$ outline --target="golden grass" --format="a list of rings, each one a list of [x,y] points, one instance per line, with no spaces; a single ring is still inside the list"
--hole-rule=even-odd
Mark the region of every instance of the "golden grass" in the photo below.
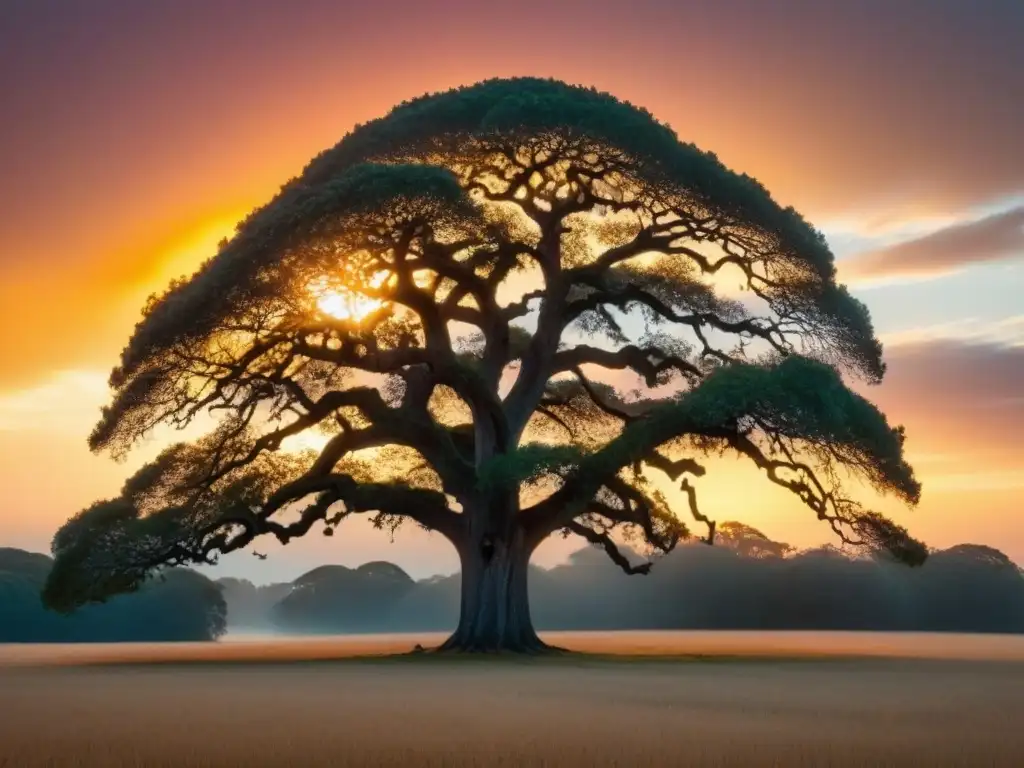
[[[617,632],[542,632],[544,639],[554,645],[590,654],[635,657],[695,657],[808,658],[864,657],[961,660],[1024,661],[1024,636],[918,633],[782,631],[625,631]],[[11,644],[0,644],[0,666],[141,663],[319,661],[404,654],[418,644],[428,647],[439,645],[446,637],[442,633],[308,637],[243,636],[212,643]]]
[[[354,652],[407,650],[416,639],[406,637],[222,643],[205,646],[101,646],[72,653],[65,646],[41,648],[30,663],[23,647],[0,649],[8,665],[0,669],[0,766],[429,766],[512,765],[729,766],[1024,765],[1024,662],[1008,659],[1013,638],[852,638],[826,633],[665,633],[547,636],[551,640],[610,654],[648,652],[645,664],[590,657],[543,659],[541,663],[431,658],[431,663],[388,664],[351,657]],[[706,651],[711,645],[748,658],[742,663],[677,662],[655,656]],[[851,643],[868,654],[863,658],[823,658],[812,653],[826,644],[849,653]],[[801,663],[783,663],[784,651],[803,648]],[[336,656],[349,655],[348,663],[317,661],[329,652]],[[925,659],[910,659],[910,639],[915,639]],[[997,662],[963,661],[983,658],[982,645]]]

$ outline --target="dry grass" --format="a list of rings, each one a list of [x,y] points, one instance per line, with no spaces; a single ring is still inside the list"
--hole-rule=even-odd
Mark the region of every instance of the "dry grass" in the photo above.
[[[856,658],[886,658],[1005,661],[1024,661],[1024,636],[1000,635],[860,632],[748,631],[628,631],[620,632],[547,632],[542,635],[551,644],[586,653],[612,656],[653,657]],[[439,645],[446,637],[442,634],[416,634],[309,637],[240,636],[217,643],[13,644],[0,644],[0,666],[207,662],[269,662],[318,661],[408,653],[417,643],[427,647]]]
[[[84,648],[74,660],[61,648],[49,647],[51,665],[39,654],[31,665],[9,666],[0,669],[0,766],[311,766],[612,765],[633,766],[1024,765],[1024,663],[1006,660],[1011,639],[981,638],[1001,661],[961,661],[957,657],[981,658],[978,645],[963,639],[916,636],[928,659],[878,658],[880,646],[903,648],[909,656],[909,641],[864,637],[859,640],[876,658],[808,658],[796,663],[758,656],[809,644],[812,636],[698,633],[688,639],[630,634],[623,636],[563,636],[560,640],[606,652],[692,653],[717,637],[731,654],[752,657],[742,661],[668,661],[649,656],[647,662],[582,657],[511,663],[437,658],[399,663],[355,659],[342,663],[315,660],[334,642],[334,656],[340,655],[338,641],[222,643],[211,647],[121,646],[123,664],[90,666]],[[345,647],[380,653],[398,640],[363,639]],[[836,635],[817,635],[817,649],[844,646]],[[110,646],[93,648],[93,661],[117,661]],[[10,664],[19,649],[7,648],[3,655]],[[305,658],[308,664],[284,663],[288,658]]]

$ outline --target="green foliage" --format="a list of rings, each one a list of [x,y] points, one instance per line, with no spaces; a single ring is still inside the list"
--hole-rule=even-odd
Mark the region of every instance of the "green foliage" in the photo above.
[[[800,312],[808,324],[810,346],[816,349],[820,357],[837,366],[845,366],[862,375],[872,384],[881,381],[885,372],[881,343],[876,338],[872,322],[866,305],[851,295],[846,287],[829,282],[822,283],[793,281],[790,285],[777,289],[778,298]]]
[[[600,144],[620,149],[638,164],[638,173],[653,184],[664,184],[675,190],[685,189],[710,208],[756,224],[808,259],[823,277],[833,275],[833,260],[823,237],[791,209],[779,208],[765,188],[749,176],[731,172],[712,154],[680,141],[674,131],[659,122],[647,111],[592,88],[568,85],[553,79],[514,78],[488,80],[474,85],[420,97],[396,107],[388,115],[361,126],[309,164],[298,183],[319,184],[355,164],[382,158],[420,154],[432,150],[457,153],[467,140],[513,143],[518,140],[554,133],[589,138]]]
[[[577,447],[572,446],[531,443],[522,445],[510,452],[492,457],[478,469],[478,483],[480,488],[486,492],[508,491],[516,489],[521,485],[536,481],[546,474],[565,473],[578,464],[583,454]]]
[[[643,426],[624,435],[624,440],[646,445],[644,431],[700,430],[711,431],[738,424],[746,417],[754,417],[767,427],[771,434],[796,441],[806,450],[820,454],[823,460],[830,451],[839,451],[852,467],[864,473],[879,489],[893,491],[913,504],[919,499],[920,485],[903,457],[903,430],[890,426],[884,415],[868,400],[848,389],[834,369],[820,362],[795,355],[770,365],[736,364],[721,368],[710,375],[697,387],[672,403],[661,406],[646,419]]]

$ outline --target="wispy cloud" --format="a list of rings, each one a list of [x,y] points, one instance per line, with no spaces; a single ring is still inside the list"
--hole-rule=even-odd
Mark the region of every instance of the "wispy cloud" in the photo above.
[[[877,403],[893,422],[905,424],[909,437],[908,450],[955,455],[960,466],[951,469],[962,472],[1024,470],[1024,458],[1020,450],[1021,435],[1024,431],[1024,392],[1020,389],[1024,376],[1024,344],[1004,344],[957,338],[941,335],[933,329],[914,338],[908,334],[901,343],[886,345],[887,376],[879,387],[864,387],[864,394]]]
[[[919,279],[940,276],[977,264],[1024,256],[1024,206],[1019,206],[983,218],[957,223],[922,236],[853,255],[840,261],[840,270],[844,279],[853,283],[905,278]]]
[[[1024,315],[1017,315],[997,320],[980,320],[976,318],[958,319],[950,322],[913,328],[881,334],[880,338],[887,347],[918,344],[946,340],[950,340],[980,344],[993,344],[1011,347],[1024,347]]]
[[[87,370],[68,370],[59,372],[41,385],[0,394],[0,431],[57,431],[65,433],[87,429],[98,416],[99,408],[108,395],[106,377],[101,371]]]

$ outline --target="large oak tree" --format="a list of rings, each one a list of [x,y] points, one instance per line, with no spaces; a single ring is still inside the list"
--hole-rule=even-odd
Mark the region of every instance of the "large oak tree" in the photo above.
[[[163,565],[210,562],[269,533],[284,543],[318,528],[328,535],[345,517],[366,512],[383,529],[411,521],[452,541],[462,564],[461,619],[446,648],[531,650],[544,647],[531,627],[526,566],[536,545],[555,532],[601,546],[626,573],[645,573],[651,564],[633,565],[615,546],[620,532],[637,534],[654,551],[669,552],[698,522],[711,542],[715,528],[697,504],[704,455],[728,452],[753,462],[769,480],[789,490],[846,543],[886,550],[908,563],[922,562],[926,550],[902,528],[854,500],[841,482],[855,475],[914,504],[921,490],[902,454],[903,436],[873,405],[844,386],[843,375],[879,382],[885,370],[867,311],[836,279],[833,256],[821,235],[793,210],[780,207],[756,180],[730,171],[642,110],[602,93],[543,79],[495,80],[414,100],[357,129],[317,157],[270,202],[251,214],[198,271],[150,302],[109,381],[114,395],[90,439],[91,448],[122,454],[161,424],[183,428],[212,413],[217,425],[203,438],[171,447],[127,481],[120,498],[95,504],[70,520],[53,539],[56,565],[45,594],[50,604],[64,609],[134,587]],[[289,450],[289,437],[317,433],[316,449]]]

